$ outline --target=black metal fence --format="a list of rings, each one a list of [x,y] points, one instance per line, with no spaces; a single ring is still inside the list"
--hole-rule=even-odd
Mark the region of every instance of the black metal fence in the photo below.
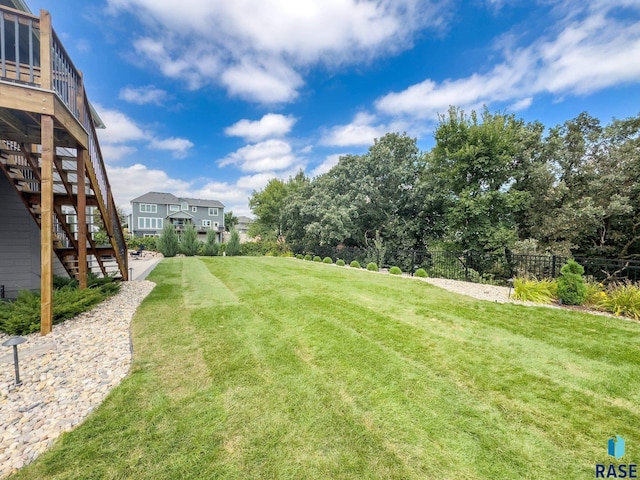
[[[479,252],[434,251],[409,249],[403,250],[368,248],[364,249],[347,247],[341,248],[326,248],[310,253],[324,257],[329,256],[334,260],[341,259],[348,263],[356,259],[363,267],[370,262],[375,262],[379,268],[389,268],[396,265],[404,272],[412,274],[419,268],[423,268],[429,276],[476,282],[504,284],[510,279],[515,277],[558,278],[562,267],[571,257],[556,255],[536,255],[498,254]],[[585,268],[585,274],[595,280],[604,282],[625,280],[640,281],[640,261],[636,260],[597,258],[574,256],[575,260]]]

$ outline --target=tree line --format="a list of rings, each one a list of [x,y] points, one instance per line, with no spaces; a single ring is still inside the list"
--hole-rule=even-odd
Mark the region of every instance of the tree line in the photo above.
[[[453,106],[446,115],[441,115],[434,133],[435,145],[430,151],[420,152],[415,139],[404,134],[390,133],[377,140],[363,155],[344,155],[330,171],[312,179],[301,172],[285,181],[274,178],[262,190],[253,192],[248,204],[256,217],[249,234],[266,239],[284,239],[294,251],[315,252],[318,248],[339,246],[367,248],[377,243],[388,249],[434,249],[492,252],[576,254],[632,259],[640,257],[640,116],[619,120],[615,119],[605,126],[586,112],[549,130],[538,121],[527,123],[511,114],[473,111],[469,114]]]

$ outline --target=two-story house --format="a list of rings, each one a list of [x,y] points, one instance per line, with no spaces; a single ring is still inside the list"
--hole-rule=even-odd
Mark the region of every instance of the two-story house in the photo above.
[[[191,224],[195,226],[201,240],[205,239],[209,230],[216,232],[217,241],[222,242],[221,236],[224,229],[224,205],[216,200],[209,200],[177,197],[171,193],[149,192],[132,200],[132,212],[129,219],[129,230],[134,237],[156,236],[160,235],[164,227],[168,223],[174,226],[178,232],[184,231],[185,226]]]

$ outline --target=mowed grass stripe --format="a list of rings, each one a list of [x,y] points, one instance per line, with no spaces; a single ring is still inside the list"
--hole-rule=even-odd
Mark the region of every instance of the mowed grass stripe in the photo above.
[[[134,320],[135,364],[131,375],[84,424],[61,441],[17,478],[588,478],[597,462],[608,462],[605,445],[609,434],[620,434],[627,440],[627,458],[638,457],[638,360],[633,353],[640,331],[637,323],[557,310],[492,304],[445,292],[422,282],[288,259],[219,257],[164,260],[150,276],[159,285],[144,302]]]

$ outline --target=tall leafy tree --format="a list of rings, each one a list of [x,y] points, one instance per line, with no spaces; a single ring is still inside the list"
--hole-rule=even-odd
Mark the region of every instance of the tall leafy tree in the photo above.
[[[233,211],[229,211],[224,214],[224,219],[225,231],[227,232],[231,232],[235,227],[238,223],[238,217],[233,214]]]

